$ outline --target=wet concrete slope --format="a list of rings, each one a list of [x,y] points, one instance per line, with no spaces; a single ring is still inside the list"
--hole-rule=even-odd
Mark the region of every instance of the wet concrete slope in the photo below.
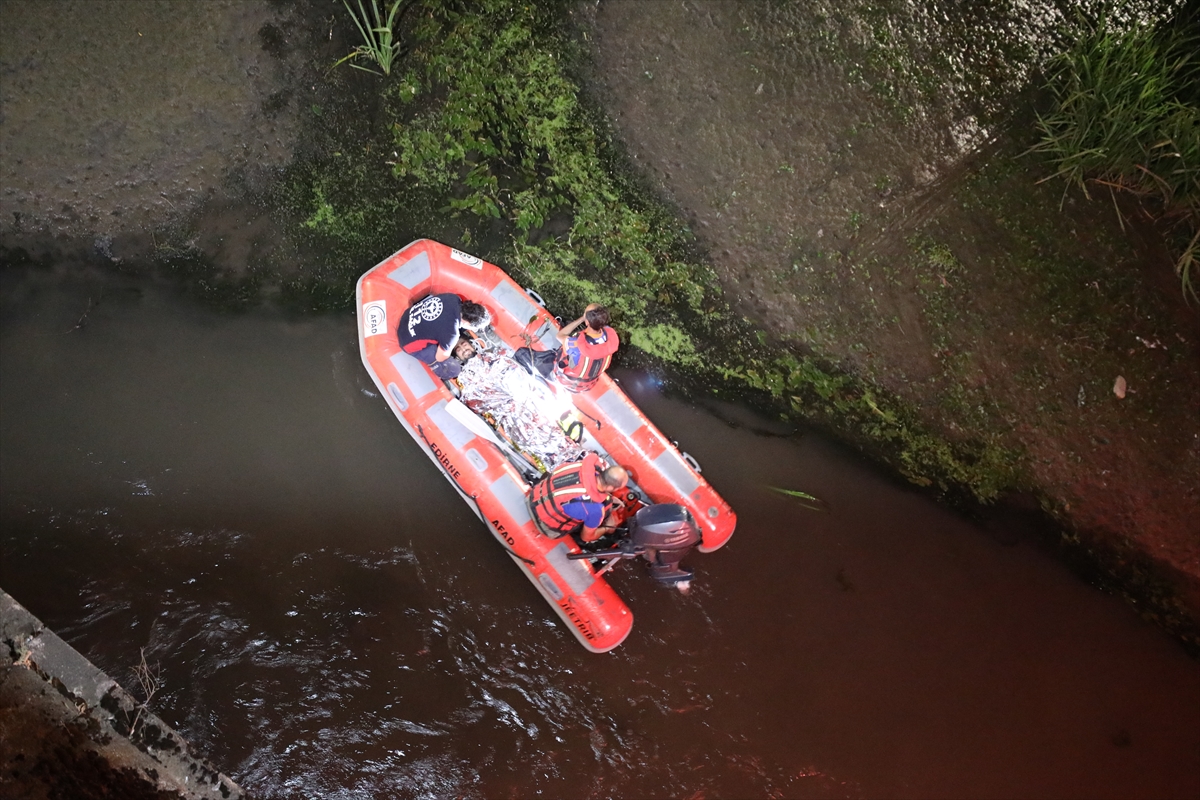
[[[8,594],[0,590],[0,727],[0,794],[9,800],[64,797],[82,800],[119,796],[128,800],[182,798],[186,800],[234,800],[245,796],[240,788],[208,763],[193,756],[180,736],[129,693],[46,627]]]
[[[158,0],[69,1],[3,0],[0,6],[0,234],[5,244],[43,250],[51,241],[91,244],[102,255],[119,259],[151,245],[151,232],[194,211],[201,202],[224,197],[233,178],[244,186],[262,182],[291,159],[296,144],[298,108],[296,73],[308,58],[294,53],[299,26],[294,5],[216,0],[199,3]]]

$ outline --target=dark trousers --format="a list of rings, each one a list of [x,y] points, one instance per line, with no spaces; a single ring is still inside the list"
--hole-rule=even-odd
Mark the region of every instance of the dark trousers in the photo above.
[[[523,347],[516,350],[513,356],[517,363],[524,367],[532,374],[536,371],[544,378],[549,379],[553,373],[560,349],[535,351],[528,347]]]

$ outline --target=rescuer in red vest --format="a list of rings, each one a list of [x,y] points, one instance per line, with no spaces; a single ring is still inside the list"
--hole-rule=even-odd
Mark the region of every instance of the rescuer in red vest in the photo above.
[[[586,392],[596,385],[600,377],[607,369],[619,345],[619,338],[615,330],[608,325],[610,318],[608,310],[602,305],[594,303],[587,306],[584,315],[562,328],[556,335],[561,345],[554,351],[533,351],[529,347],[521,348],[514,353],[514,358],[532,372],[534,368],[545,378],[554,377],[559,383],[572,392]],[[574,333],[581,325],[585,326],[581,332]]]
[[[586,307],[584,315],[559,331],[557,337],[561,344],[555,367],[555,377],[560,383],[573,392],[583,392],[592,388],[607,368],[619,345],[617,333],[608,325],[610,318],[608,310],[602,305],[594,303]],[[584,330],[577,334],[571,335],[581,325],[585,325]]]
[[[528,503],[533,519],[541,531],[552,539],[582,530],[581,538],[586,542],[593,541],[615,529],[616,525],[612,511],[612,493],[624,488],[628,481],[628,472],[619,465],[607,466],[596,453],[590,452],[580,461],[562,465],[548,474],[533,486],[528,497]]]

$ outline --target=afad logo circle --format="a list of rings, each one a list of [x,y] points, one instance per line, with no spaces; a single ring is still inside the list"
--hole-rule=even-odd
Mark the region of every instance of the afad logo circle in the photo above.
[[[386,301],[379,300],[364,304],[362,312],[364,331],[364,336],[372,336],[387,333],[387,322]]]

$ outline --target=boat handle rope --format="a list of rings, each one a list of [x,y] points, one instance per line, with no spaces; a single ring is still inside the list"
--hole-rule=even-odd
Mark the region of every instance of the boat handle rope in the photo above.
[[[545,302],[541,296],[533,289],[527,288],[526,291],[531,298],[536,301],[538,305],[544,308],[545,306]]]
[[[509,554],[513,557],[531,566],[537,565],[535,561],[531,559],[523,557],[502,543],[499,545]]]
[[[512,556],[530,565],[536,565],[535,561],[522,556],[514,551],[501,542],[500,546],[508,553]],[[432,448],[432,444],[428,439],[424,433],[422,426],[418,422],[417,429],[422,439]],[[472,501],[476,497],[472,495]]]
[[[421,438],[432,451],[434,446],[424,433],[423,429],[420,423],[416,423],[417,430]],[[441,462],[441,461],[435,458],[435,462],[441,471],[451,478],[456,486],[459,486],[458,481],[454,479],[444,467]]]
[[[576,406],[575,405],[575,410],[590,420],[595,423],[597,430],[602,429],[603,423],[598,419],[592,416],[586,412]]]
[[[686,452],[680,452],[681,456],[697,473],[701,473],[702,469],[696,459]]]

